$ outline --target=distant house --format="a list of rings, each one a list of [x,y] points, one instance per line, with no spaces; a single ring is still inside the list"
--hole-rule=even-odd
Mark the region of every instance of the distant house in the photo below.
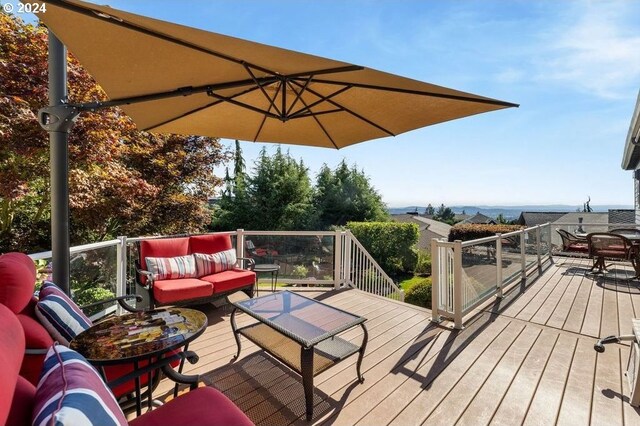
[[[634,197],[635,219],[635,224],[640,224],[640,91],[639,91],[634,111],[631,120],[625,143],[622,162],[622,169],[626,170],[633,171]]]
[[[635,224],[635,210],[631,209],[609,209],[608,214],[608,222],[611,224]]]
[[[496,224],[495,220],[492,218],[478,212],[476,214],[458,223],[462,224]]]
[[[448,238],[449,233],[451,226],[445,223],[434,220],[423,216],[411,214],[399,214],[391,216],[394,221],[404,223],[414,223],[418,225],[419,233],[419,239],[417,245],[417,249],[429,251],[432,238]]]
[[[455,214],[454,219],[454,220],[456,223],[461,222],[468,219],[472,217],[471,215],[465,214]]]
[[[516,223],[519,225],[522,225],[526,227],[530,227],[547,223],[552,223],[556,221],[569,212],[522,212],[519,217]]]

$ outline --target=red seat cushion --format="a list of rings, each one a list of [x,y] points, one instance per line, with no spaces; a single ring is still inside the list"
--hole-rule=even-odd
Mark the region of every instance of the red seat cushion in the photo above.
[[[212,296],[213,292],[213,285],[209,282],[193,278],[186,278],[184,279],[164,280],[155,282],[153,288],[154,299],[161,304],[168,304],[179,301]]]
[[[582,252],[587,253],[588,251],[588,245],[584,243],[573,243],[568,245],[567,250],[569,251]]]
[[[191,236],[189,239],[190,253],[196,253],[211,254],[227,250],[232,248],[231,240],[229,234],[209,234],[207,235],[203,235]]]
[[[238,407],[219,391],[209,387],[203,387],[186,393],[162,406],[131,421],[129,425],[134,426],[179,425],[222,426],[250,426],[254,424]]]
[[[213,284],[213,293],[215,294],[225,292],[250,285],[254,284],[256,279],[256,275],[253,271],[249,271],[235,268],[235,269],[225,271],[211,275],[205,276],[199,279],[209,282]]]
[[[24,357],[20,371],[20,375],[24,377],[34,385],[37,385],[42,367],[46,351],[53,343],[53,340],[46,329],[42,326],[38,320],[29,315],[19,313],[17,317],[24,331],[27,349],[39,349],[44,350],[42,354],[29,354]]]
[[[103,367],[108,382],[115,380],[133,371],[134,367],[132,363],[127,363],[123,364],[113,365]],[[116,399],[135,391],[135,380],[132,379],[128,382],[111,389]],[[144,373],[140,378],[141,387],[144,389],[148,382],[148,375]],[[143,368],[148,364],[147,360],[144,360],[139,363],[139,368]],[[171,363],[171,366],[175,367],[179,365],[179,359]],[[166,358],[174,354],[180,351],[172,351],[166,354]]]

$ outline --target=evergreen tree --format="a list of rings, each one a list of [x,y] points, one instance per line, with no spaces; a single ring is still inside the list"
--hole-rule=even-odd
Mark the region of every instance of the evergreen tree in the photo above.
[[[320,229],[327,229],[333,225],[344,225],[349,221],[384,221],[389,219],[386,207],[377,191],[373,188],[363,171],[358,171],[356,167],[349,168],[345,161],[342,161],[333,172],[325,163],[318,174],[314,204],[318,212],[319,218],[318,225]]]
[[[425,212],[424,214],[428,216],[432,216],[435,214],[435,210],[433,206],[429,203],[425,210]]]

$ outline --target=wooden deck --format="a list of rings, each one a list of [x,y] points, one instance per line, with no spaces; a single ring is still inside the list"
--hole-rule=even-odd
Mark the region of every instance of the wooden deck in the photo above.
[[[626,403],[629,392],[624,373],[630,347],[623,345],[608,345],[605,353],[599,355],[592,349],[596,336],[630,332],[631,318],[640,316],[640,283],[623,281],[632,272],[622,266],[613,266],[605,277],[585,275],[590,261],[558,259],[533,282],[515,288],[499,302],[478,311],[460,333],[430,323],[430,312],[353,290],[307,293],[330,304],[368,318],[369,342],[363,364],[365,383],[357,384],[354,356],[316,377],[314,424],[358,425],[489,424],[640,425],[640,412]],[[230,310],[208,308],[209,328],[191,347],[201,356],[197,364],[186,368],[185,373],[201,373],[203,386],[213,386],[227,395],[258,425],[305,425],[303,389],[300,378],[245,339],[239,361],[231,362],[236,346],[229,323]],[[164,381],[155,393],[169,399],[170,383]],[[347,339],[360,343],[361,331],[355,329],[345,334]],[[238,316],[239,324],[253,322],[243,314]]]

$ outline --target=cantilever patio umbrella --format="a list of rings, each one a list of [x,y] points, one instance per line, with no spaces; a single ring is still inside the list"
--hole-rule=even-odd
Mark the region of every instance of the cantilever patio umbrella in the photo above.
[[[432,124],[518,105],[455,90],[343,62],[279,48],[179,25],[77,0],[46,0],[46,12],[37,15],[55,36],[62,41],[103,88],[110,100],[106,102],[77,105],[62,103],[59,89],[52,97],[52,106],[40,112],[41,125],[53,134],[68,132],[74,117],[80,112],[119,105],[134,121],[140,129],[151,131],[336,148],[341,148],[363,141],[395,135]],[[60,81],[59,64],[49,70]],[[54,276],[57,268],[54,248]]]

